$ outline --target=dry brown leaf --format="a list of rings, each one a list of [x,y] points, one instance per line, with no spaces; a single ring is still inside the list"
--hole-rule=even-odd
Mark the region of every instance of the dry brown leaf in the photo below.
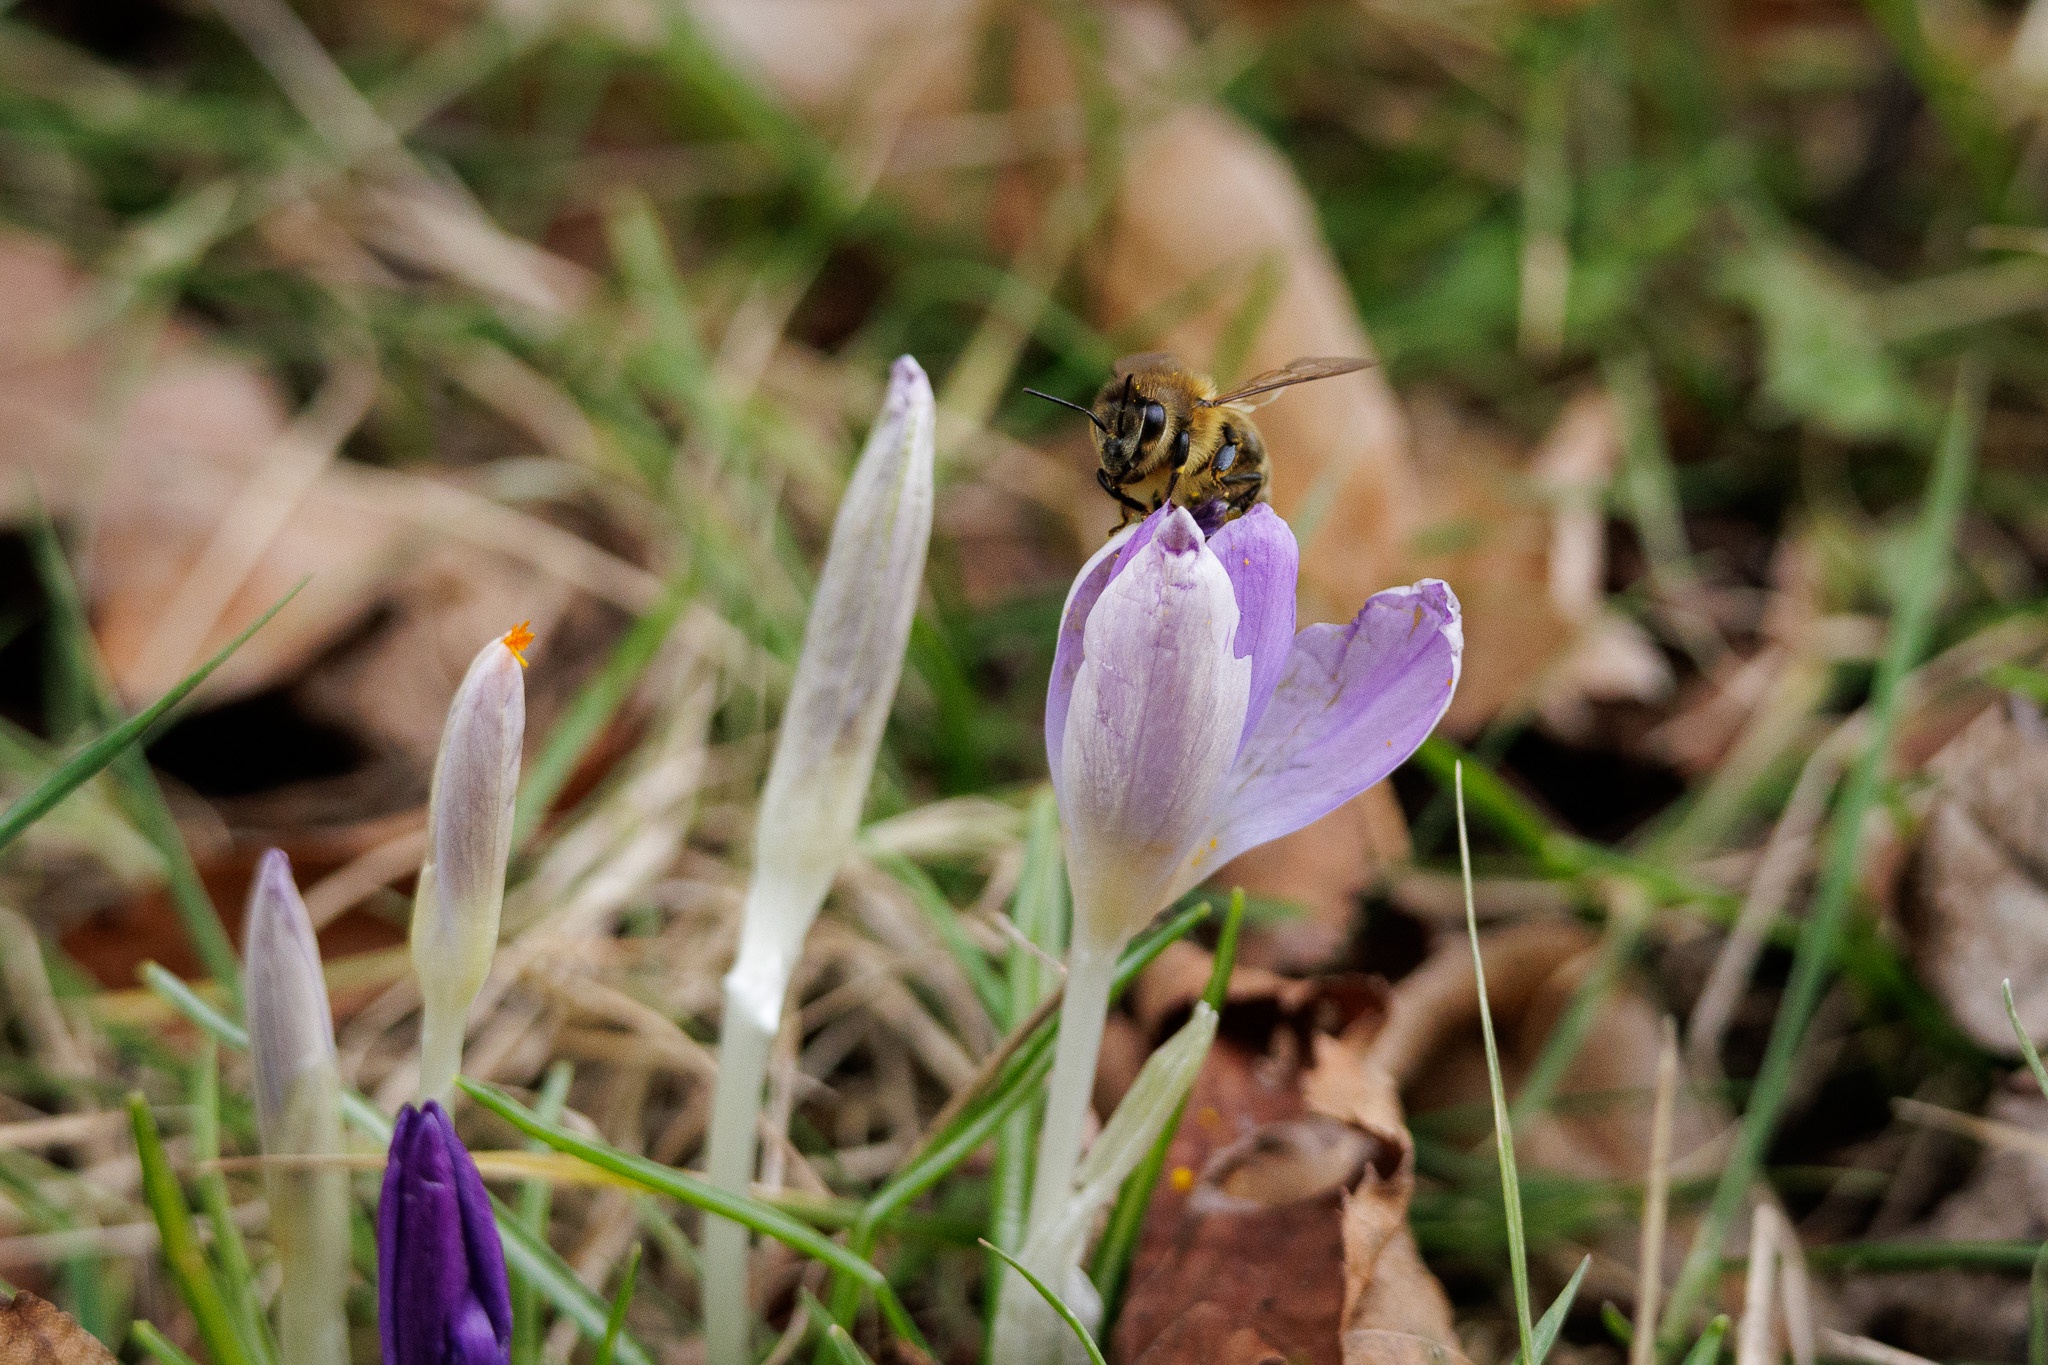
[[[2018,1047],[2003,1005],[2001,982],[2010,978],[2022,1022],[2036,1041],[2048,1041],[2048,725],[2029,703],[2014,699],[1985,710],[1929,762],[1937,785],[1914,866],[1908,923],[1915,964],[1958,1023],[1981,1045],[2001,1055],[2016,1056]]]
[[[50,1303],[22,1290],[0,1309],[0,1365],[116,1365],[116,1357],[74,1319]]]
[[[1377,879],[1407,862],[1412,851],[1405,822],[1390,786],[1382,782],[1305,828],[1243,854],[1211,880],[1215,887],[1243,887],[1248,893],[1301,906],[1304,916],[1261,927],[1244,936],[1240,960],[1282,971],[1314,971],[1339,958],[1350,943],[1361,897]]]
[[[1381,1024],[1376,1010],[1356,1016],[1342,1041],[1323,1032],[1310,1035],[1310,1067],[1295,1067],[1296,1033],[1276,1028],[1262,1056],[1227,1034],[1211,1053],[1169,1157],[1170,1176],[1156,1193],[1116,1339],[1121,1357],[1154,1365],[1196,1365],[1218,1360],[1325,1362],[1329,1365],[1413,1357],[1461,1362],[1446,1297],[1420,1261],[1405,1221],[1414,1185],[1413,1155],[1392,1077],[1365,1062],[1362,1052]]]

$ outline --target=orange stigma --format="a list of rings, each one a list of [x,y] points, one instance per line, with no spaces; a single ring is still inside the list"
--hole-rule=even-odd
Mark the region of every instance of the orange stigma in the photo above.
[[[533,643],[535,636],[529,629],[530,621],[523,621],[502,637],[501,642],[514,656],[523,668],[528,663],[523,651]]]

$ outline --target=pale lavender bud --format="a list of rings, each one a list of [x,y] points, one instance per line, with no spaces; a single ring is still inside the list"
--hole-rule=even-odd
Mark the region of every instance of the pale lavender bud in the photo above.
[[[339,1157],[345,1152],[340,1125],[340,1090],[331,1013],[315,934],[284,854],[273,848],[260,858],[248,902],[245,933],[246,1006],[260,1147],[268,1157]],[[347,1350],[344,1298],[348,1282],[349,1226],[345,1170],[281,1165],[265,1173],[272,1231],[283,1273],[278,1305],[280,1338],[286,1365],[345,1365]]]
[[[745,908],[740,952],[728,984],[739,983],[742,1002],[771,1035],[778,1025],[784,989],[804,937],[853,841],[884,728],[893,703],[922,583],[933,512],[935,406],[928,380],[916,361],[906,356],[895,363],[882,410],[838,510],[757,817],[754,873]]]
[[[497,943],[512,829],[524,725],[523,650],[533,639],[524,624],[484,646],[473,661],[450,706],[430,789],[428,853],[420,874],[411,927],[411,950],[423,1000],[421,1096],[446,1098],[458,1069],[468,1012],[489,971]]]
[[[895,363],[882,409],[837,514],[757,817],[754,871],[745,902],[737,958],[725,981],[719,1072],[708,1144],[707,1174],[722,1189],[743,1193],[753,1174],[756,1127],[769,1044],[777,1032],[791,973],[811,925],[852,845],[883,731],[893,703],[921,587],[933,512],[936,409],[929,383],[920,366],[907,355]],[[744,1359],[748,1322],[744,1228],[722,1219],[706,1218],[703,1294],[708,1359],[720,1363]]]

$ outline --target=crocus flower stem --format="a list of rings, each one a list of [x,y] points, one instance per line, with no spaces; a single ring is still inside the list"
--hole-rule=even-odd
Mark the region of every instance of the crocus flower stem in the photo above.
[[[1047,1108],[1040,1136],[1028,1227],[1043,1227],[1057,1214],[1069,1196],[1079,1160],[1118,954],[1078,943],[1069,955],[1054,1064],[1048,1084]]]
[[[757,816],[754,873],[744,906],[737,959],[725,979],[719,1074],[708,1137],[707,1175],[730,1193],[746,1193],[753,1172],[766,1063],[803,942],[854,839],[883,731],[894,699],[921,585],[933,510],[935,405],[928,380],[914,360],[904,356],[894,365],[884,403],[836,518]],[[747,1294],[746,1231],[735,1223],[706,1216],[703,1274],[705,1337],[709,1365],[745,1365],[751,1317]]]

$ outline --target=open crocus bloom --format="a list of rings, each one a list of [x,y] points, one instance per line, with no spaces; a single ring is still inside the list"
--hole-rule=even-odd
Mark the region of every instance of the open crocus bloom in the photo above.
[[[1426,739],[1451,700],[1459,674],[1462,640],[1458,601],[1447,585],[1435,579],[1374,594],[1350,623],[1294,629],[1298,548],[1289,526],[1263,504],[1206,537],[1187,511],[1168,506],[1103,547],[1077,577],[1065,606],[1047,702],[1047,751],[1061,810],[1075,899],[1076,937],[1120,944],[1169,902],[1242,852],[1302,828],[1387,776]]]

